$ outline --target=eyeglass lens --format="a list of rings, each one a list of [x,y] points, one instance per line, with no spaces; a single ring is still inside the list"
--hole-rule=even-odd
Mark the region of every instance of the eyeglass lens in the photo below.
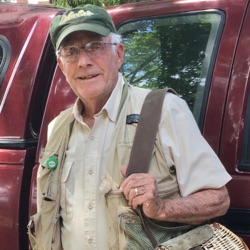
[[[101,41],[92,41],[92,42],[85,44],[85,46],[84,47],[70,46],[63,47],[60,51],[60,55],[67,61],[71,62],[77,60],[78,60],[80,53],[81,49],[82,49],[89,55],[93,57],[99,56],[104,50],[105,45],[117,45],[114,43],[105,43]]]

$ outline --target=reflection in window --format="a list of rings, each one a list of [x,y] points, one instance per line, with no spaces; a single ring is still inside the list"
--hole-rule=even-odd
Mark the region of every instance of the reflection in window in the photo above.
[[[2,64],[3,58],[3,50],[1,46],[0,48],[0,66]]]
[[[8,68],[11,57],[11,47],[8,41],[4,36],[0,35],[0,87],[1,87],[3,79]]]
[[[219,32],[219,28],[222,23],[222,17],[220,13],[212,13],[172,16],[135,21],[123,25],[118,29],[122,35],[125,48],[125,58],[122,70],[125,76],[131,84],[151,89],[169,87],[174,88],[180,96],[186,100],[198,123],[201,122],[201,114],[204,110],[211,74],[209,70],[213,61],[215,50]]]
[[[238,167],[239,170],[242,171],[250,171],[250,96],[249,94],[248,98],[246,114],[245,119],[243,134],[242,154],[241,157],[240,163]]]

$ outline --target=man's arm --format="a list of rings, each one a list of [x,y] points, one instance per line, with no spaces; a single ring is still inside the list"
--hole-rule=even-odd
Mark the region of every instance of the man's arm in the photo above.
[[[195,224],[199,224],[208,220],[222,215],[226,213],[228,209],[230,201],[226,188],[224,187],[218,189],[213,189],[203,190],[195,193],[186,197],[182,198],[163,200],[156,198],[158,200],[154,201],[152,199],[152,206],[149,201],[143,204],[143,210],[147,217],[158,220],[163,221],[169,221],[183,223]]]
[[[121,185],[120,190],[123,191],[126,198],[131,206],[135,209],[138,205],[142,205],[144,214],[150,218],[161,221],[167,221],[194,224],[199,224],[208,220],[225,214],[229,206],[230,202],[229,196],[226,188],[222,187],[219,189],[208,189],[199,191],[188,196],[174,199],[160,199],[156,190],[154,177],[149,174],[133,174],[125,179]]]

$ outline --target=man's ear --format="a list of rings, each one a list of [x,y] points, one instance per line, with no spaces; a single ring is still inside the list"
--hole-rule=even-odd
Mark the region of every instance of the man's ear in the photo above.
[[[118,61],[117,59],[118,67],[118,69],[120,69],[123,62],[124,56],[124,45],[122,44],[118,44],[116,49],[117,57]]]
[[[59,66],[62,72],[64,73],[64,68],[63,65],[64,67],[63,63],[59,57],[56,58],[56,59]]]

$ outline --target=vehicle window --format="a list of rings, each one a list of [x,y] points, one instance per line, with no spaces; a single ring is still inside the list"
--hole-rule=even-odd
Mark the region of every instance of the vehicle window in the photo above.
[[[0,66],[2,64],[3,56],[3,50],[0,46]]]
[[[1,88],[2,82],[4,77],[10,61],[11,55],[11,49],[10,45],[8,41],[4,36],[0,35],[0,86]]]
[[[246,114],[245,119],[243,134],[242,154],[241,157],[240,163],[238,166],[238,170],[243,171],[250,171],[250,93],[248,97],[248,98]]]
[[[186,100],[196,119],[201,129],[203,121],[203,118],[209,86],[214,62],[224,18],[222,12],[206,12],[204,13],[198,13],[186,14],[153,18],[145,20],[135,20],[131,22],[123,24],[117,28],[122,36],[125,47],[125,58],[122,71],[130,83],[134,85],[152,89],[158,88],[171,87],[176,90],[179,95]]]
[[[9,42],[4,36],[0,35],[0,90],[3,82],[3,80],[9,65],[11,57],[11,47]],[[2,103],[3,105],[2,98],[3,98],[0,94],[0,114],[2,109]]]

